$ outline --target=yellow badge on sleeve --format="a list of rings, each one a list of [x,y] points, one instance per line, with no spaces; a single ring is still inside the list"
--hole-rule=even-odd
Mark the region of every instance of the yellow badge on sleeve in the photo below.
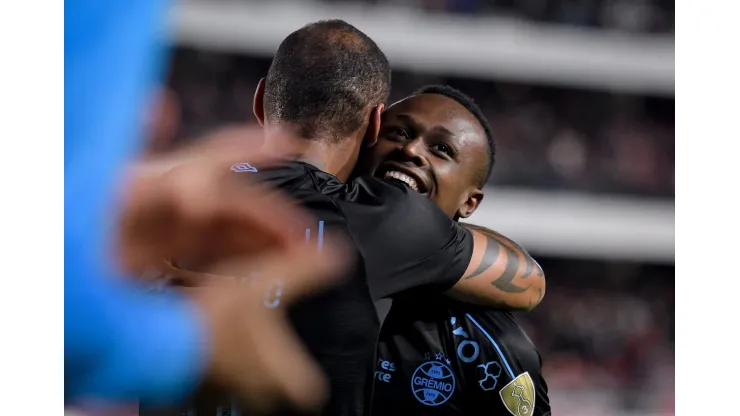
[[[528,372],[526,372],[518,376],[499,391],[500,396],[505,406],[510,413],[515,416],[531,416],[534,410],[536,398],[534,384]]]

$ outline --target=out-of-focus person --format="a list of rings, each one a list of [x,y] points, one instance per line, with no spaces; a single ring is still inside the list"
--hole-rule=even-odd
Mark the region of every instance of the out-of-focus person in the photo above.
[[[162,57],[157,51],[167,2],[152,0],[94,3],[72,0],[65,5],[65,404],[92,402],[124,403],[137,399],[150,403],[172,403],[183,397],[204,378],[229,388],[241,399],[258,409],[269,409],[279,402],[287,402],[302,410],[319,407],[325,395],[322,374],[284,322],[282,312],[263,307],[263,296],[275,282],[265,278],[245,288],[227,283],[203,290],[189,300],[173,294],[155,296],[129,279],[122,278],[123,272],[143,272],[164,254],[216,259],[237,253],[273,276],[280,276],[283,289],[282,301],[287,304],[330,283],[340,270],[343,257],[327,234],[322,253],[317,253],[289,234],[290,227],[302,227],[309,219],[277,194],[265,194],[259,187],[240,184],[240,193],[231,192],[230,182],[224,179],[232,160],[251,153],[245,143],[254,132],[241,137],[222,137],[181,151],[130,163],[137,152],[141,109]],[[114,214],[120,215],[119,230],[115,229]]]

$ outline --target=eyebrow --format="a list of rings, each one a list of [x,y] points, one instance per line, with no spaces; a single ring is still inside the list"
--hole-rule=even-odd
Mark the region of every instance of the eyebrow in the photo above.
[[[408,124],[416,130],[419,130],[417,121],[414,118],[414,117],[408,114],[403,113],[396,115],[398,119]],[[456,135],[444,127],[438,125],[429,130],[453,137]]]

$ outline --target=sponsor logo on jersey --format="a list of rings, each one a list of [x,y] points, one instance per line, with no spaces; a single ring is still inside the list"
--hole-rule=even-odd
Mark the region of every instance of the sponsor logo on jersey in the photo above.
[[[252,173],[258,172],[258,169],[245,162],[241,162],[243,163],[238,163],[233,165],[231,168],[232,171],[237,172],[254,172]]]
[[[528,371],[518,376],[499,391],[499,394],[505,406],[510,413],[515,416],[532,416],[535,406],[535,390],[533,381],[528,373]]]
[[[448,401],[454,392],[455,388],[455,377],[450,367],[444,363],[439,361],[427,361],[418,366],[411,378],[411,388],[415,398],[421,403],[428,406],[438,406]]]
[[[482,377],[478,382],[480,388],[484,391],[489,391],[493,390],[497,386],[498,380],[502,372],[502,369],[500,365],[497,361],[493,361],[483,364],[477,366],[482,369],[484,373]]]
[[[377,367],[375,374],[375,378],[379,381],[390,383],[392,378],[392,372],[395,372],[396,368],[395,364],[387,360],[381,359],[383,358],[378,358]]]
[[[474,340],[469,340],[470,336],[461,326],[453,329],[453,335],[461,337],[465,339],[458,345],[457,352],[459,359],[466,363],[472,363],[479,357],[480,350],[479,344]],[[450,320],[451,325],[454,326],[457,322],[457,318],[453,316]]]

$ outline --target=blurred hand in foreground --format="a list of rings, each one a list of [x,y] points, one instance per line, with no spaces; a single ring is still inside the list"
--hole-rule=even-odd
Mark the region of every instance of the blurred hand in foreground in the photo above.
[[[305,245],[293,246],[283,252],[263,255],[251,261],[240,259],[240,263],[252,270],[259,270],[261,277],[243,281],[225,278],[211,278],[196,287],[182,288],[203,310],[212,332],[213,346],[211,367],[207,381],[237,397],[241,408],[250,410],[250,414],[269,413],[291,407],[301,411],[319,411],[327,397],[327,384],[320,368],[312,359],[302,342],[292,330],[285,312],[287,307],[296,301],[322,289],[341,273],[344,262],[335,258],[348,258],[334,242],[330,250],[318,252],[315,247]]]
[[[261,128],[237,127],[221,130],[188,146],[166,153],[160,153],[142,158],[130,167],[121,204],[117,254],[126,271],[137,275],[152,265],[158,265],[162,258],[186,258],[194,262],[211,262],[231,256],[255,255],[276,250],[285,250],[297,242],[290,235],[290,229],[301,230],[309,221],[309,217],[286,197],[255,182],[249,184],[247,175],[234,175],[229,168],[237,163],[249,163],[255,166],[270,163],[258,153],[262,135]]]
[[[208,332],[210,352],[207,380],[236,394],[244,405],[259,411],[270,411],[289,403],[299,410],[318,410],[326,396],[326,384],[319,368],[310,357],[289,326],[283,308],[268,308],[263,304],[265,295],[279,285],[281,307],[334,284],[346,265],[340,242],[328,236],[321,253],[290,232],[307,228],[310,217],[287,198],[256,183],[245,183],[244,175],[235,175],[229,170],[233,164],[246,162],[256,166],[268,162],[257,155],[262,129],[249,127],[224,130],[191,146],[165,154],[150,155],[131,166],[120,213],[117,256],[126,271],[137,275],[160,266],[163,258],[187,259],[192,262],[215,264],[237,257],[265,277],[244,285],[226,278],[190,293],[201,313]]]

